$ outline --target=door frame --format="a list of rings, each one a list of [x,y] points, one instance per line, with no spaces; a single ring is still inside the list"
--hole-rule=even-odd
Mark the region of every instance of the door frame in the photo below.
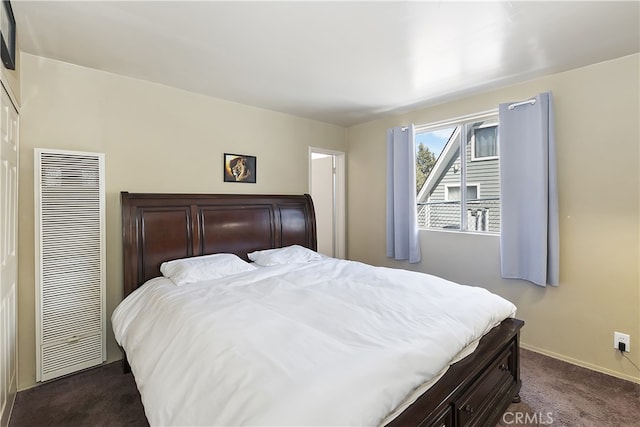
[[[334,160],[334,169],[333,196],[334,204],[333,215],[334,217],[333,244],[334,258],[346,259],[346,166],[346,156],[345,152],[310,146],[308,159],[309,163],[309,180],[308,187],[310,194],[312,187],[312,157],[314,153],[328,155],[332,156]]]

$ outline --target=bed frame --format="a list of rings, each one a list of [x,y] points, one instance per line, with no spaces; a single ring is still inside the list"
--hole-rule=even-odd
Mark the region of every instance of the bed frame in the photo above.
[[[297,244],[316,250],[317,238],[313,204],[310,195],[170,194],[138,193],[121,192],[124,268],[124,297],[149,279],[160,275],[160,264],[166,260],[223,252],[233,253],[245,259],[248,252]],[[387,425],[391,427],[410,426],[491,426],[496,424],[510,403],[519,400],[518,394],[521,386],[519,366],[519,332],[524,323],[516,319],[507,319],[483,337],[474,353],[453,365],[439,381]]]

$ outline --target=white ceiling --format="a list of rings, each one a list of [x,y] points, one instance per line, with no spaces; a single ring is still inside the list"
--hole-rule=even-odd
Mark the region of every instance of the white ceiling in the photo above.
[[[108,1],[12,1],[21,51],[171,86],[206,95],[346,126],[417,107],[426,106],[492,88],[640,52],[640,2],[585,1],[581,2],[398,2],[320,2]]]

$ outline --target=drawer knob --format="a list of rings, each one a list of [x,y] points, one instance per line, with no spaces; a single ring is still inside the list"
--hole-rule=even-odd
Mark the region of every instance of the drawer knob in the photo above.
[[[509,371],[509,367],[505,364],[504,363],[499,366],[500,370],[505,372],[508,371]]]
[[[474,411],[473,407],[471,405],[467,404],[464,408],[464,412],[465,411],[470,414],[472,414]]]

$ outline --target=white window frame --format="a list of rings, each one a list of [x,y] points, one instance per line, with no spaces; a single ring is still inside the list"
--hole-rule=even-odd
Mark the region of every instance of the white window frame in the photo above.
[[[499,126],[497,109],[474,114],[468,115],[418,126],[415,127],[415,134],[423,133],[454,126],[460,126],[460,133],[464,134],[467,128],[469,122],[477,120],[484,120],[488,121],[479,128]],[[452,230],[431,227],[428,223],[420,229],[426,230],[465,233],[475,233],[499,235],[499,232],[493,231],[485,231],[469,230],[467,222],[467,201],[466,192],[460,191],[460,229]],[[478,185],[477,196],[481,200],[480,186],[478,182],[474,182],[470,183],[466,182],[466,176],[468,165],[472,162],[499,159],[499,155],[475,158],[475,133],[469,142],[471,146],[471,154],[468,161],[462,162],[461,173],[461,178],[458,184],[449,184],[452,186],[462,187],[463,183],[467,186]],[[430,175],[418,194],[418,203],[420,203],[431,190],[438,179]],[[464,143],[462,140],[459,152],[460,159],[464,156]],[[444,202],[448,201],[448,187],[445,183],[445,195]],[[439,164],[445,160],[438,158],[434,170],[436,170]],[[499,138],[496,145],[499,153]],[[487,216],[487,228],[488,230],[489,219]]]

